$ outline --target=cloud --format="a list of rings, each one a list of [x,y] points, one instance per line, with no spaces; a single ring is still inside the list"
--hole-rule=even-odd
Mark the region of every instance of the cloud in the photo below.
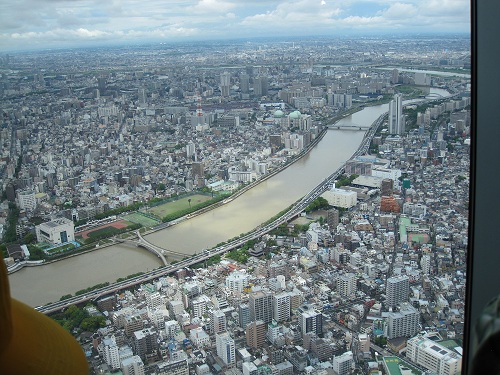
[[[0,51],[19,46],[18,42],[21,37],[28,47],[32,39],[34,45],[61,42],[99,40],[128,40],[146,38],[187,38],[196,39],[285,35],[326,35],[338,31],[346,33],[368,31],[396,31],[413,32],[470,31],[470,10],[469,0],[255,0],[249,1],[235,0],[129,0],[19,0],[0,2]]]

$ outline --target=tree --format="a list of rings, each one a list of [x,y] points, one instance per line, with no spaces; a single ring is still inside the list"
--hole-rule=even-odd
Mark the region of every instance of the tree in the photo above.
[[[188,201],[190,209],[191,207],[191,200],[193,199],[189,198]]]

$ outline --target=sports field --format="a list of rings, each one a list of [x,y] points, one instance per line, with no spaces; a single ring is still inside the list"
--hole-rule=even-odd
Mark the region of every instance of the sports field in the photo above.
[[[168,215],[176,212],[182,210],[187,209],[191,206],[192,207],[199,203],[206,202],[212,198],[209,196],[199,194],[195,194],[187,197],[183,197],[177,200],[160,205],[149,209],[149,212],[160,218],[162,218]]]
[[[157,219],[153,217],[153,215],[146,213],[139,212],[135,212],[125,216],[124,219],[130,222],[142,225],[144,227],[152,227],[157,225],[162,222],[161,221],[160,219]]]
[[[121,229],[128,227],[131,223],[124,220],[120,220],[105,225],[88,230],[77,234],[77,237],[82,237],[80,238],[86,239],[90,237],[94,237],[100,235],[110,233],[117,232]]]

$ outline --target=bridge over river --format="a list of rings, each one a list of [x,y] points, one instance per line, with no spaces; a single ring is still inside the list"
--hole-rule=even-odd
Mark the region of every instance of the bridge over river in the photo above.
[[[117,238],[113,239],[117,242],[135,244],[136,246],[144,248],[155,255],[159,257],[162,261],[164,265],[168,265],[167,256],[177,259],[182,259],[186,257],[186,254],[172,250],[159,247],[155,245],[144,239],[139,231],[136,231],[137,239],[121,239]]]

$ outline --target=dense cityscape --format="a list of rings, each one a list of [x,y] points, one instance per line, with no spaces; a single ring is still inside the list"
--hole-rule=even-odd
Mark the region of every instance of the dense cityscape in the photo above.
[[[0,229],[4,259],[11,276],[87,254],[97,255],[110,247],[138,245],[162,259],[155,272],[137,268],[136,273],[95,285],[92,279],[79,290],[61,290],[59,305],[48,297],[36,308],[47,313],[77,338],[86,353],[92,374],[399,374],[457,374],[461,372],[467,249],[470,140],[470,41],[468,36],[263,39],[20,52],[0,55],[2,119],[0,173],[1,182]],[[327,134],[363,134],[339,170],[325,170],[322,194],[297,211],[289,207],[250,232],[229,236],[219,243],[187,252],[152,238],[233,202],[267,180],[291,168],[325,142]],[[368,123],[344,122],[354,114],[375,108],[381,112]]]

